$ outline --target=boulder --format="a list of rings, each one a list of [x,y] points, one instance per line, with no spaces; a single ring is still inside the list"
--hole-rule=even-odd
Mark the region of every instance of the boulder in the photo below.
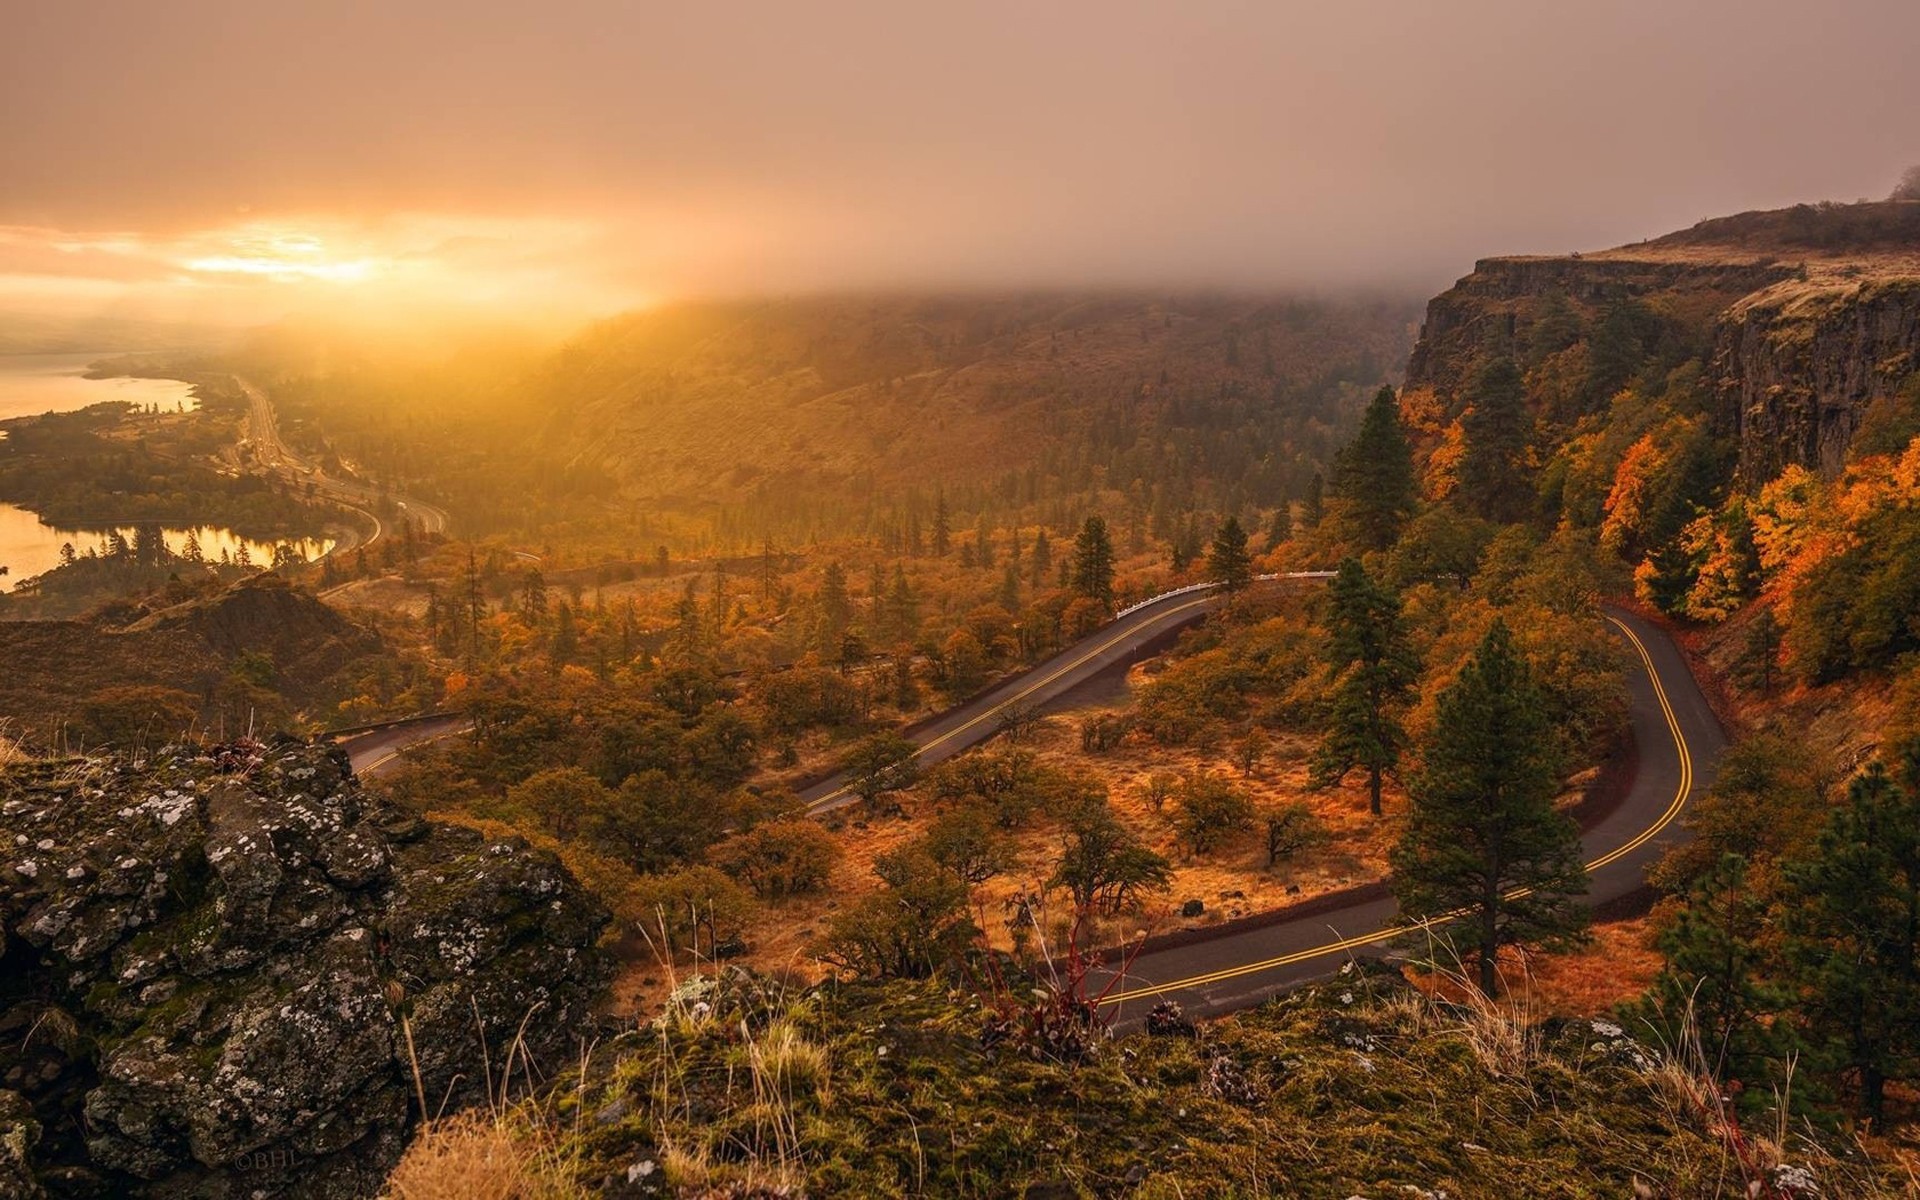
[[[436,1112],[483,1098],[487,1071],[524,1052],[534,1069],[571,1062],[608,968],[596,945],[608,915],[547,852],[464,828],[427,824],[362,792],[339,751],[292,740],[164,751],[141,763],[122,758],[16,765],[0,775],[0,1110],[17,1098],[36,1131],[0,1144],[0,1191],[11,1196],[9,1170],[42,1181],[57,1195],[355,1197],[374,1194],[403,1148],[423,1092]]]

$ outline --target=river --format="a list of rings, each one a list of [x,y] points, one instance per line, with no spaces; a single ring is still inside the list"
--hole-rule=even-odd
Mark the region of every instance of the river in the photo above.
[[[174,380],[121,378],[89,379],[83,376],[90,363],[115,355],[111,350],[82,354],[0,355],[0,420],[43,413],[74,411],[103,401],[118,400],[170,410],[194,408],[190,384]],[[71,544],[78,555],[105,548],[107,531],[74,531],[50,527],[31,511],[0,502],[0,565],[8,569],[0,578],[0,591],[8,591],[24,580],[59,565],[62,545]],[[201,526],[192,531],[209,561],[237,558],[244,548],[251,561],[263,565],[272,561],[273,544],[244,539],[224,528]],[[330,550],[332,541],[310,539],[291,543],[308,561]],[[170,549],[179,554],[185,547],[189,531],[184,528],[167,528],[164,537]],[[131,539],[131,528],[119,531]]]
[[[133,378],[89,379],[83,374],[92,362],[115,356],[113,351],[78,354],[0,355],[0,420],[43,413],[74,411],[103,401],[121,400],[140,405],[156,404],[164,410],[192,409],[191,385],[177,380]]]
[[[108,532],[63,530],[47,525],[34,512],[0,502],[0,565],[9,569],[0,579],[0,592],[8,591],[24,580],[59,565],[62,546],[71,543],[76,554],[84,557],[90,550],[103,553],[108,539]],[[203,526],[191,529],[167,527],[163,539],[175,555],[185,553],[190,532],[198,540],[203,556],[211,562],[238,561],[244,549],[247,560],[264,567],[273,561],[274,544],[243,538],[223,527]],[[332,539],[297,539],[289,542],[303,560],[311,561],[332,549]],[[135,532],[130,526],[118,531],[131,542]]]

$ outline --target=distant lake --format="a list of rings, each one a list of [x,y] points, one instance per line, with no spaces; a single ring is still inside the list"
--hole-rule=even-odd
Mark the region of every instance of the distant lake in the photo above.
[[[8,574],[0,577],[0,591],[9,591],[21,581],[59,566],[61,544],[71,543],[79,556],[91,550],[104,552],[108,533],[61,530],[45,524],[34,512],[0,502],[0,564],[8,567]],[[243,547],[252,562],[264,566],[271,562],[275,544],[242,538],[226,529],[204,525],[191,531],[198,538],[204,557],[218,563],[224,555],[237,560]],[[333,548],[331,539],[299,539],[290,541],[302,558],[311,561]],[[166,528],[163,539],[175,554],[184,550],[189,530],[182,528]],[[119,531],[131,541],[134,532],[130,527]]]
[[[105,401],[118,400],[140,405],[156,404],[164,411],[195,407],[190,384],[175,380],[130,378],[88,379],[83,376],[91,363],[114,356],[113,350],[83,354],[0,355],[0,420],[52,412],[74,411]]]

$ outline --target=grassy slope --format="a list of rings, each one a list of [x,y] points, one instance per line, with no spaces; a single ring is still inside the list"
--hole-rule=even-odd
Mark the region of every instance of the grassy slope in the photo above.
[[[1427,1000],[1393,976],[1361,971],[1205,1028],[1198,1037],[1128,1035],[1078,1067],[1035,1059],[1013,1047],[981,1048],[982,1006],[970,993],[903,985],[826,987],[790,999],[743,975],[687,986],[650,1027],[607,1044],[531,1123],[545,1132],[546,1171],[589,1193],[617,1195],[1047,1196],[1230,1197],[1280,1196],[1625,1197],[1643,1180],[1660,1196],[1747,1195],[1743,1180],[1787,1161],[1811,1168],[1829,1195],[1883,1195],[1881,1183],[1802,1144],[1785,1151],[1754,1138],[1744,1167],[1682,1074],[1605,1022],[1551,1022],[1526,1035],[1501,1017]],[[426,1137],[395,1183],[407,1182],[434,1159],[435,1137]],[[514,1118],[525,1147],[533,1143],[525,1110]]]

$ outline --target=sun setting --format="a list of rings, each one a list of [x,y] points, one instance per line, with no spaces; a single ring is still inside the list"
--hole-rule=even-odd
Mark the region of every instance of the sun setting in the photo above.
[[[1382,1200],[1891,1200],[1920,1193],[1920,7],[1908,0],[1575,3],[885,2],[20,0],[0,20],[0,1163],[0,1200]]]

